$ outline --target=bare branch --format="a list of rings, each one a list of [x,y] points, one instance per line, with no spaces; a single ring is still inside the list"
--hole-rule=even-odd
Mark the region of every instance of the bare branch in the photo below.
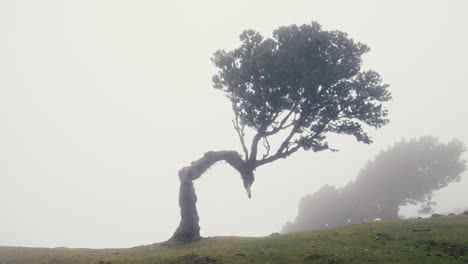
[[[258,143],[263,136],[263,135],[264,134],[259,131],[253,138],[252,140],[251,151],[249,159],[249,162],[252,164],[256,162],[256,158],[258,150]]]
[[[263,144],[267,152],[265,152],[267,153],[263,155],[263,159],[264,159],[269,155],[270,149],[270,145],[267,137],[263,137]]]
[[[316,108],[315,111],[314,111],[310,109],[306,110],[302,109],[302,110],[299,117],[289,125],[288,126],[293,126],[293,127],[288,135],[282,143],[278,149],[275,155],[278,154],[283,153],[286,148],[287,148],[290,141],[293,137],[298,131],[306,120],[313,114],[315,115],[321,110]],[[305,106],[310,106],[318,102],[323,94],[326,92],[327,88],[322,88],[317,94],[314,101],[305,103],[307,105]],[[296,104],[288,115],[299,105],[301,100],[298,100]],[[306,109],[309,107],[305,107]]]
[[[256,167],[272,162],[280,158],[284,158],[288,156],[290,154],[286,154],[289,153],[284,151],[287,149],[291,139],[298,130],[300,128],[300,124],[299,120],[298,120],[293,128],[286,138],[282,143],[278,149],[275,154],[269,157],[264,156],[262,160],[257,161],[255,164]],[[293,152],[297,151],[298,147],[297,149]],[[291,154],[293,153],[292,151]]]
[[[287,157],[294,153],[301,148],[301,145],[299,144],[295,144],[295,146],[289,149],[290,146],[284,149],[284,152],[278,153],[279,152],[276,153],[272,156],[265,158],[261,160],[257,161],[256,166],[257,167],[270,163],[277,160],[278,159]]]
[[[240,128],[239,123],[239,115],[237,109],[234,110],[235,114],[235,120],[231,121],[233,122],[233,125],[237,133],[241,144],[245,155],[245,160],[246,162],[249,158],[249,153],[245,143],[245,135],[244,131],[245,127],[245,124],[243,124]]]
[[[195,180],[201,176],[206,170],[214,164],[220,161],[225,161],[238,171],[242,173],[243,167],[244,162],[240,156],[236,151],[211,151],[205,153],[203,157],[197,160],[192,162],[190,165],[183,168],[179,171],[179,176],[181,181],[189,180],[191,181]]]
[[[308,113],[303,112],[301,116],[299,118],[295,123],[293,127],[288,135],[283,141],[278,149],[276,153],[279,154],[283,152],[290,142],[290,141],[292,138],[298,131],[305,121],[310,115],[310,112]]]
[[[267,157],[264,156],[264,158],[256,163],[256,167],[258,167],[274,161],[281,158],[285,158],[289,156],[299,150],[303,145],[300,140],[295,140],[295,142],[290,142],[291,139],[295,132],[293,133],[294,129],[293,129],[274,155]],[[309,139],[311,140],[315,138],[319,135],[323,133],[329,123],[331,122],[333,118],[328,118],[319,128],[315,130],[315,132]],[[295,128],[299,126],[296,125]]]
[[[291,109],[288,113],[280,122],[277,127],[274,127],[271,131],[267,131],[266,134],[268,135],[272,135],[276,133],[293,125],[294,123],[294,121],[289,124],[285,126],[285,124],[289,119],[296,109],[299,104],[300,100],[299,100],[297,101],[296,101]],[[276,119],[278,115],[274,118]]]

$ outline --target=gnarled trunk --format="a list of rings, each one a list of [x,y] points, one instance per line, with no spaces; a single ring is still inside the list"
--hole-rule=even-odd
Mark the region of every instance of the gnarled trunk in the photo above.
[[[179,197],[179,204],[181,212],[181,220],[179,225],[173,235],[168,241],[168,243],[176,244],[193,242],[201,239],[200,233],[199,218],[196,206],[197,198],[194,186],[193,181],[197,179],[210,167],[215,163],[221,161],[225,161],[228,163],[240,173],[249,196],[250,198],[250,187],[254,180],[253,167],[248,165],[250,164],[244,161],[236,151],[211,151],[213,152],[208,152],[200,159],[191,163],[191,165],[183,168],[179,171],[180,186]]]
[[[197,198],[194,186],[193,181],[189,180],[181,179],[180,185],[179,196],[179,205],[181,209],[181,220],[179,225],[175,232],[170,240],[176,242],[176,241],[181,242],[187,243],[200,240],[201,238],[200,233],[199,218],[196,206]]]

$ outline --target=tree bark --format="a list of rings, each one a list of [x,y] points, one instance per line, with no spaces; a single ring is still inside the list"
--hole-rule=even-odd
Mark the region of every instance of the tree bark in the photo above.
[[[249,163],[245,162],[236,151],[212,151],[207,153],[201,158],[191,163],[191,165],[183,168],[179,171],[180,186],[179,197],[179,203],[181,215],[181,222],[171,238],[167,242],[170,244],[177,244],[190,243],[201,239],[200,233],[199,218],[196,206],[197,198],[194,186],[193,181],[197,179],[209,168],[214,164],[220,161],[225,161],[238,171],[240,173],[243,180],[245,188],[250,198],[250,187],[254,180],[253,170],[253,166],[249,166]]]

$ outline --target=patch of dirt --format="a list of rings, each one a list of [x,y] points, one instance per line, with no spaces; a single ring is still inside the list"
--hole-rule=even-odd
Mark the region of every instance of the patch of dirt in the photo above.
[[[424,247],[424,248],[428,253],[433,252],[438,256],[443,256],[439,253],[443,253],[445,255],[458,258],[461,257],[468,256],[468,244],[462,245],[453,244],[445,242],[430,240],[418,240],[416,245],[415,245],[417,248],[417,244],[425,246]]]
[[[375,234],[376,236],[375,240],[380,241],[378,240],[383,241],[390,241],[394,240],[393,236],[387,233],[381,233],[379,232]]]
[[[321,258],[323,256],[317,253],[312,253],[312,254],[304,258],[304,260],[316,260]]]
[[[338,264],[343,263],[338,259],[337,259],[330,255],[321,255],[317,253],[313,253],[304,258],[305,261],[310,261],[310,263],[316,263],[314,262],[322,258],[322,262],[324,261],[328,261],[324,263],[333,264]]]
[[[190,255],[186,255],[171,259],[164,262],[164,263],[171,264],[178,264],[182,263],[187,264],[217,264],[221,263],[221,261],[213,257],[207,256],[203,256],[196,254],[188,254]]]

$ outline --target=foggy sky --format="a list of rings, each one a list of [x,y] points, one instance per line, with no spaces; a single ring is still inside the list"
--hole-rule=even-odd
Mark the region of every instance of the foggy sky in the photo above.
[[[326,184],[342,186],[354,178],[363,165],[381,150],[401,139],[429,135],[437,136],[443,143],[455,137],[468,144],[467,106],[468,46],[468,2],[462,1],[277,1],[117,1],[0,1],[0,246],[128,247],[163,241],[171,236],[179,221],[177,171],[210,150],[241,149],[231,122],[232,116],[230,103],[220,92],[212,88],[211,78],[215,71],[210,59],[217,49],[233,49],[240,44],[238,37],[242,30],[252,28],[267,36],[279,26],[317,21],[327,30],[342,30],[354,39],[370,46],[372,51],[364,56],[364,67],[378,71],[394,97],[389,105],[390,124],[379,130],[369,130],[374,140],[372,146],[358,143],[350,136],[333,136],[329,143],[341,152],[302,152],[257,169],[251,201],[246,196],[240,177],[226,164],[217,165],[196,182],[202,236],[227,235],[262,236],[279,231],[282,225],[296,216],[299,199]],[[437,211],[447,212],[468,207],[468,176],[465,172],[460,183],[450,185],[436,195]]]

